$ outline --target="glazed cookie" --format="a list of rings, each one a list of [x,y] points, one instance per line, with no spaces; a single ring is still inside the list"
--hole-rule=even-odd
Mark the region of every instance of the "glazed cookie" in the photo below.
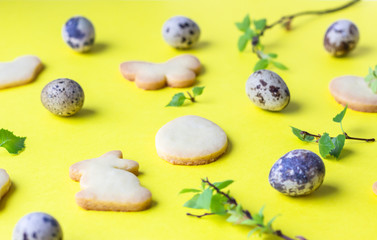
[[[167,85],[171,87],[178,88],[188,87],[193,85],[198,74],[199,74],[201,67],[200,61],[195,57],[191,55],[181,55],[167,61],[167,62],[158,64],[154,63],[138,61],[131,61],[125,62],[120,65],[120,70],[123,76],[130,81],[134,81],[138,87],[147,90],[154,90],[162,88]]]
[[[226,133],[216,124],[202,117],[191,115],[187,115],[173,120],[161,127],[157,133],[155,139],[157,154],[163,159],[173,164],[182,165],[198,165],[211,163],[216,160],[226,151],[228,143]]]
[[[43,67],[41,62],[39,58],[35,56],[28,55],[16,58],[13,62],[4,62],[0,63],[0,89],[8,88],[26,84],[32,82],[36,77]]]
[[[76,194],[76,201],[79,206],[87,210],[110,211],[140,211],[149,207],[151,203],[151,192],[147,189],[141,186],[137,177],[139,165],[137,162],[131,160],[123,159],[121,151],[111,151],[97,158],[86,160],[73,164],[70,168],[69,173],[71,178],[75,181],[80,181],[81,191]]]
[[[330,82],[329,88],[330,92],[337,102],[344,106],[348,103],[348,107],[354,110],[364,112],[377,112],[377,95],[370,89],[365,81],[362,77],[348,75],[335,78]]]
[[[11,182],[9,176],[5,170],[4,169],[0,169],[0,200],[8,191],[11,185]]]

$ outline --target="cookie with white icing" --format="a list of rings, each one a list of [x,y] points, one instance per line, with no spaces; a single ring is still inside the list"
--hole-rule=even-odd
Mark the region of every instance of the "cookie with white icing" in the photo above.
[[[377,95],[369,88],[367,83],[365,82],[364,78],[356,76],[347,75],[334,78],[329,85],[329,89],[331,94],[335,99],[336,101],[344,106],[348,104],[348,107],[354,110],[364,112],[377,112]]]
[[[202,117],[191,115],[180,117],[169,122],[159,129],[155,138],[155,142],[157,153],[161,158],[173,164],[182,165],[198,165],[211,163],[216,160],[226,151],[228,143],[227,136],[223,129],[214,123]]]
[[[39,58],[35,56],[29,55],[19,57],[14,60],[10,62],[0,62],[0,89],[8,88],[26,84],[32,82],[37,76],[41,70],[42,70],[43,66]]]
[[[164,63],[155,63],[139,61],[131,61],[125,62],[120,65],[120,70],[123,76],[130,81],[134,81],[137,87],[147,90],[156,90],[167,86],[175,88],[182,88],[191,86],[195,83],[196,77],[199,74],[201,67],[200,61],[195,57],[191,55],[181,55],[167,61]]]
[[[79,181],[82,190],[76,194],[76,201],[79,206],[87,210],[110,211],[140,211],[148,208],[151,203],[151,192],[147,189],[141,186],[137,177],[139,165],[137,162],[127,159],[123,159],[121,151],[111,151],[97,158],[82,161],[72,165],[69,170],[70,177],[75,181]]]

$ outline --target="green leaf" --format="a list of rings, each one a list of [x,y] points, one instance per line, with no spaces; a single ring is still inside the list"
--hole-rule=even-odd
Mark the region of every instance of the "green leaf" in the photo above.
[[[246,15],[243,20],[242,22],[237,22],[236,25],[239,30],[245,32],[250,26],[250,19],[249,15]]]
[[[217,182],[213,183],[213,185],[217,187],[217,188],[221,190],[221,189],[225,188],[234,182],[233,180],[225,180],[227,181]]]
[[[341,123],[345,115],[348,105],[346,105],[344,109],[338,114],[333,118],[333,121],[339,123]]]
[[[370,85],[371,90],[375,93],[377,93],[377,79],[373,81]]]
[[[249,232],[247,236],[249,238],[252,234],[256,233],[256,232],[261,230],[261,227],[259,226],[257,227],[256,227]]]
[[[211,189],[210,188],[206,188],[199,196],[199,197],[196,202],[198,207],[200,207],[200,209],[205,209],[210,210],[212,197],[212,193],[213,193]]]
[[[330,155],[331,155],[338,159],[345,143],[345,139],[346,139],[344,134],[341,134],[336,137],[331,139],[335,147],[335,148],[330,151]]]
[[[201,192],[201,190],[197,189],[184,189],[180,191],[179,194],[182,194],[192,192]]]
[[[224,196],[220,194],[216,194],[212,196],[211,205],[210,209],[212,213],[219,214],[219,215],[223,215],[227,213],[227,212],[224,206],[226,204],[227,200],[228,199]]]
[[[194,97],[201,95],[205,87],[204,86],[202,87],[194,87],[192,90]]]
[[[189,200],[185,203],[184,204],[183,206],[189,208],[197,209],[201,209],[200,205],[199,207],[197,203],[197,202],[199,198],[200,194],[197,194],[195,195]]]
[[[269,63],[270,62],[266,59],[260,59],[255,65],[253,71],[256,71],[267,68],[267,67]]]
[[[184,102],[186,99],[185,95],[183,94],[185,93],[178,93],[174,95],[172,99],[169,103],[169,104],[166,105],[166,107],[173,106],[175,107],[182,106]]]
[[[255,29],[260,31],[264,29],[266,25],[266,19],[261,19],[257,20],[254,20],[254,23]]]
[[[238,43],[238,47],[239,51],[242,51],[240,52],[244,51],[249,40],[251,40],[248,36],[244,35],[243,35],[239,37]]]
[[[277,54],[273,53],[268,53],[267,55],[271,58],[276,58],[279,56]]]
[[[249,29],[246,30],[244,36],[245,36],[250,40],[256,35],[254,31],[253,30],[249,28]]]
[[[9,153],[13,154],[17,154],[24,150],[25,146],[24,144],[26,137],[18,137],[16,136],[11,132],[5,129],[0,129],[0,147],[4,147]]]
[[[286,66],[279,62],[273,61],[270,62],[276,67],[282,70],[287,70],[288,68]]]
[[[301,141],[312,142],[314,141],[314,137],[312,136],[301,134],[302,130],[296,128],[291,126],[292,132],[294,135],[298,137]]]
[[[276,219],[278,216],[279,215],[275,216],[271,219],[270,220],[267,224],[266,227],[272,230],[272,224]]]
[[[321,137],[318,142],[319,144],[319,149],[320,153],[323,158],[326,158],[335,147],[335,146],[330,137],[328,133],[324,133]]]
[[[258,223],[254,222],[256,221],[252,219],[247,219],[239,224],[242,224],[240,225],[254,226]]]

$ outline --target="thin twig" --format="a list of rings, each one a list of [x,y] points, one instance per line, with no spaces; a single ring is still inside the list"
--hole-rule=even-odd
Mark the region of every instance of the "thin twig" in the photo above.
[[[234,198],[223,192],[210,182],[209,181],[207,177],[206,179],[202,179],[202,182],[206,183],[210,186],[218,193],[226,197],[227,198],[229,203],[232,204],[237,205],[237,201]]]
[[[195,217],[199,218],[210,215],[215,215],[215,213],[205,213],[201,215],[197,215],[189,213],[186,213],[186,215]]]
[[[281,24],[285,22],[289,22],[289,23],[296,17],[302,16],[305,15],[321,15],[329,13],[331,13],[342,10],[351,6],[362,0],[353,0],[341,6],[335,8],[323,10],[311,11],[307,11],[301,12],[294,14],[281,17],[280,19],[270,25],[266,25],[259,35],[262,36],[265,30],[268,29],[269,29],[279,24]]]
[[[358,140],[368,142],[375,142],[375,138],[365,139],[367,138],[360,138],[350,137],[345,131],[344,134],[346,138],[347,139],[354,140]]]
[[[375,142],[375,138],[361,138],[351,137],[345,132],[344,131],[345,139],[356,140],[368,142]],[[312,134],[305,131],[301,131],[300,134],[301,134],[305,137],[306,136],[312,136],[318,139],[319,138],[322,136],[318,134],[319,135]]]
[[[189,100],[193,101],[191,102],[196,102],[195,98],[191,95],[189,91],[187,91],[188,97],[189,95]]]

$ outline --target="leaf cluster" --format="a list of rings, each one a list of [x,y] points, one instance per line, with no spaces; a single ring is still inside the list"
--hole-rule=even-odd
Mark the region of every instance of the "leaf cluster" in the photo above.
[[[183,189],[179,194],[188,193],[194,193],[193,197],[186,202],[183,206],[189,208],[206,210],[210,212],[203,215],[189,215],[200,217],[208,215],[219,215],[227,217],[226,221],[230,222],[234,224],[250,226],[252,228],[248,235],[249,236],[255,233],[276,234],[272,227],[272,223],[277,218],[275,217],[266,223],[263,212],[264,208],[263,206],[259,212],[251,215],[247,210],[243,209],[242,205],[238,204],[234,198],[230,196],[230,192],[224,192],[221,190],[232,184],[234,180],[228,180],[220,182],[209,183],[208,179],[202,179],[201,189]]]
[[[281,63],[274,60],[279,56],[274,53],[264,53],[264,47],[261,42],[260,38],[263,34],[263,33],[267,26],[267,20],[263,18],[264,19],[254,20],[253,22],[247,14],[242,21],[236,23],[237,28],[243,33],[238,40],[238,47],[239,51],[244,51],[249,41],[251,41],[252,49],[258,56],[259,60],[254,67],[254,71],[265,69],[271,64],[280,69],[285,70],[288,68]]]
[[[5,129],[0,129],[0,147],[4,147],[9,153],[13,154],[17,154],[21,152],[25,147],[25,144],[24,144],[26,137],[19,137],[15,136],[12,132]]]
[[[301,141],[310,142],[318,142],[319,146],[319,151],[322,157],[325,158],[332,156],[338,159],[345,144],[346,134],[343,130],[342,121],[345,115],[347,109],[347,105],[342,111],[333,118],[333,122],[339,123],[342,131],[342,133],[335,137],[331,137],[326,132],[321,135],[311,135],[306,132],[301,130],[294,127],[291,127],[293,134],[297,136]]]
[[[369,68],[369,72],[367,76],[363,79],[365,79],[365,81],[374,93],[377,93],[377,64],[374,69],[374,70],[371,68]]]
[[[205,87],[204,86],[202,87],[194,87],[192,90],[192,94],[189,94],[191,93],[187,91],[187,96],[182,92],[178,93],[173,96],[171,100],[166,106],[167,107],[173,106],[174,107],[178,107],[183,105],[185,101],[185,100],[189,100],[192,102],[196,102],[195,96],[196,97],[202,95],[203,91]]]

